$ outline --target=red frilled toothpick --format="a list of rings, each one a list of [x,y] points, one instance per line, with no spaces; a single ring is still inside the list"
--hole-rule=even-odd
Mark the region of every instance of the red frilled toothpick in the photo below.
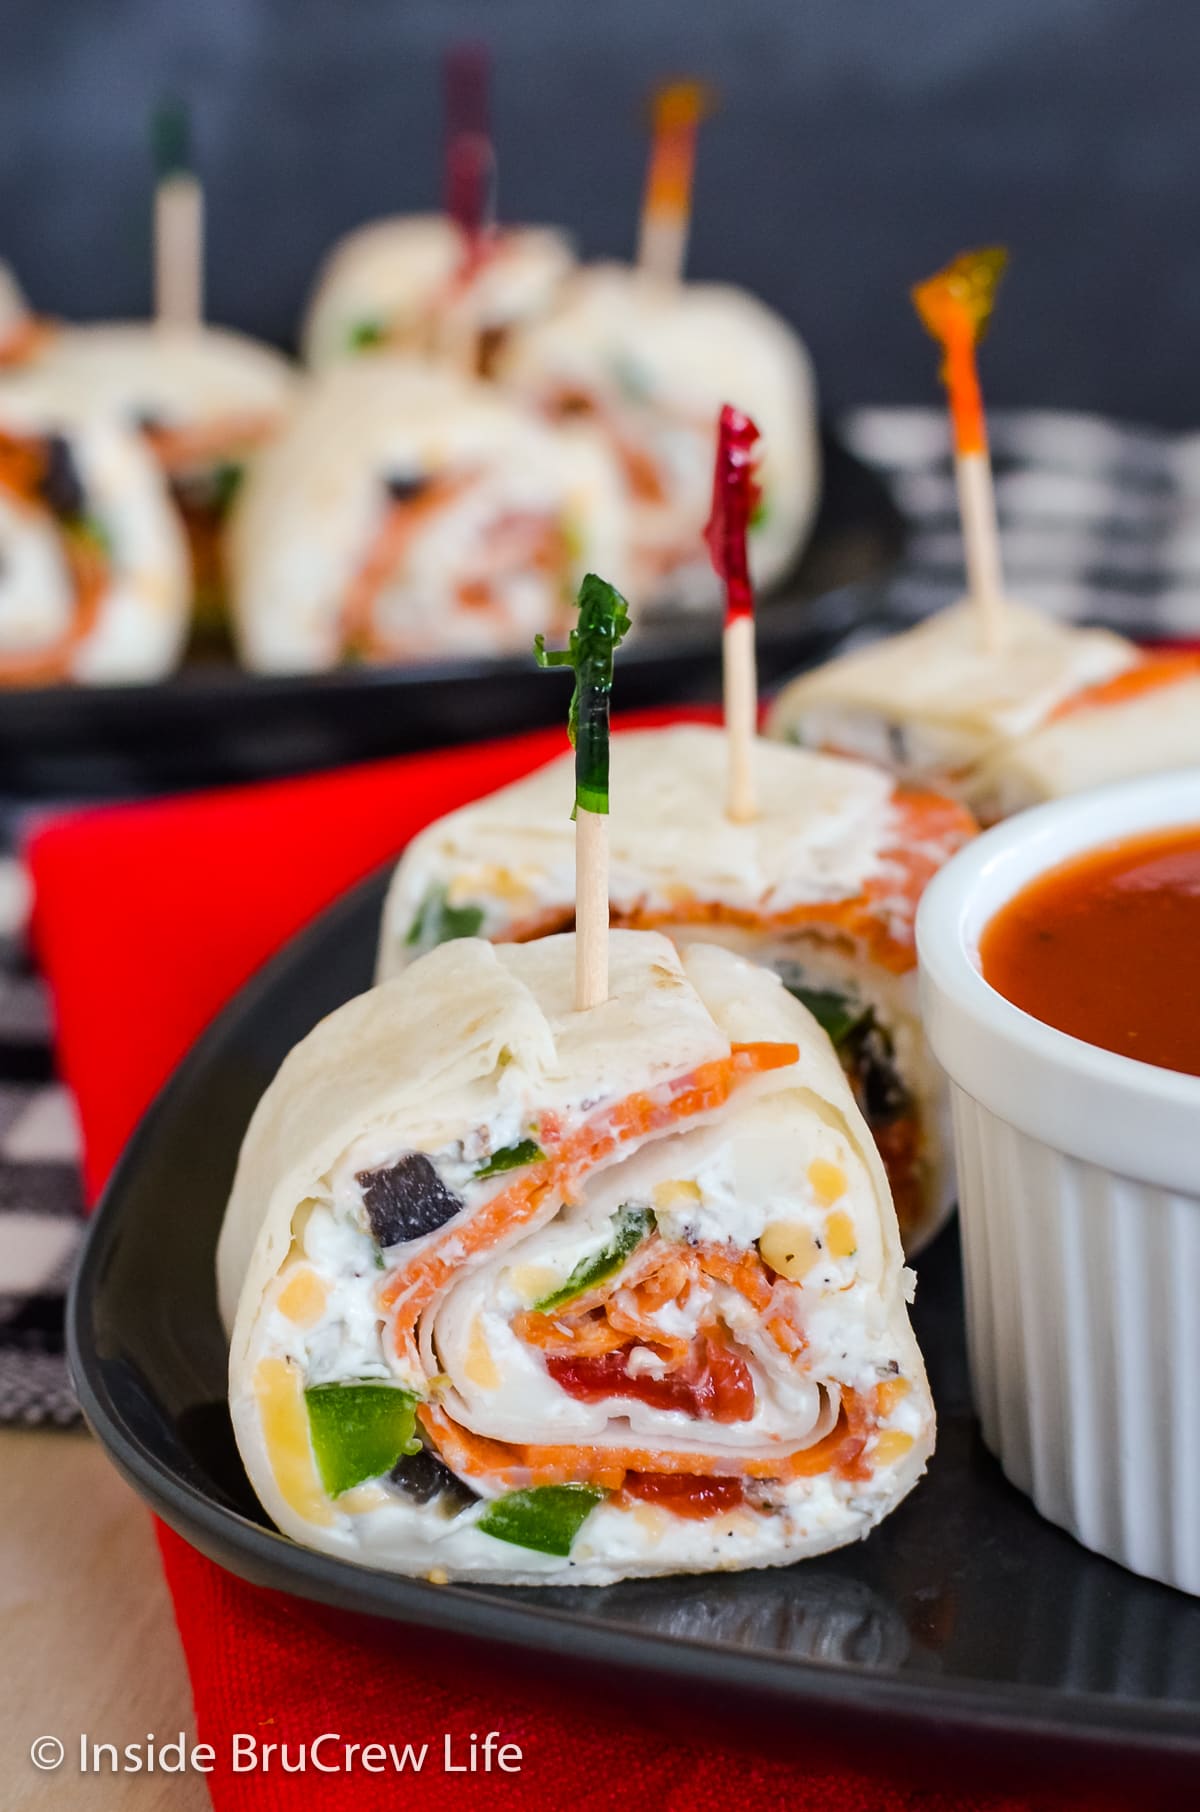
[[[761,495],[757,477],[758,429],[748,416],[727,403],[720,412],[711,513],[705,532],[714,570],[725,586],[726,608],[723,641],[724,710],[728,752],[727,815],[737,822],[749,821],[757,815],[753,776],[753,751],[757,727],[757,692],[753,589],[748,566],[748,529]]]
[[[445,210],[461,232],[462,258],[445,295],[435,329],[435,347],[470,375],[478,374],[481,332],[472,298],[472,283],[487,255],[495,229],[495,158],[489,125],[490,51],[482,43],[461,43],[448,50],[444,65],[445,123]]]
[[[488,44],[481,40],[464,40],[451,45],[444,56],[444,85],[447,131],[452,138],[464,132],[490,137],[490,100],[491,54]]]
[[[487,45],[477,42],[464,42],[450,47],[444,62],[446,210],[465,236],[468,263],[476,261],[494,218],[495,162],[491,136],[489,100],[491,58]]]
[[[463,235],[465,262],[471,268],[480,260],[487,235],[493,225],[494,158],[490,141],[480,135],[462,134],[448,143],[446,157],[447,211]]]

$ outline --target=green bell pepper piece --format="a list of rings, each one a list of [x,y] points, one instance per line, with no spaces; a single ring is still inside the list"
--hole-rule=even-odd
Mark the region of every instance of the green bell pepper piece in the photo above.
[[[527,1138],[511,1146],[498,1150],[481,1166],[473,1172],[474,1180],[483,1180],[544,1159],[546,1154],[533,1138]]]
[[[368,350],[383,343],[386,335],[383,323],[373,319],[364,319],[352,324],[347,336],[348,350],[355,352]]]
[[[402,1455],[415,1453],[421,1445],[415,1436],[416,1394],[390,1385],[363,1381],[359,1383],[330,1383],[309,1387],[305,1392],[313,1450],[323,1485],[331,1497],[337,1497],[362,1482],[385,1475]]]
[[[613,1238],[600,1251],[576,1265],[562,1285],[533,1304],[535,1311],[546,1312],[557,1308],[618,1272],[656,1223],[651,1209],[624,1206],[613,1219]]]
[[[602,1489],[576,1484],[566,1484],[516,1491],[491,1502],[478,1521],[479,1529],[499,1540],[547,1554],[563,1557],[569,1555],[575,1538],[589,1514],[606,1495]]]

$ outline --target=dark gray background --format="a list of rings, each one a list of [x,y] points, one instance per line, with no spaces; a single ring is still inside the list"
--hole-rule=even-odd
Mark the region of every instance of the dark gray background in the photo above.
[[[0,244],[41,308],[79,317],[143,311],[149,302],[147,112],[168,88],[190,100],[210,210],[209,298],[212,316],[287,343],[320,253],[336,233],[379,211],[429,206],[439,195],[440,51],[456,34],[486,33],[497,50],[495,113],[505,214],[567,222],[589,255],[630,252],[644,157],[642,98],[652,80],[684,70],[712,78],[724,102],[701,142],[692,272],[748,283],[796,320],[813,347],[828,404],[931,399],[935,357],[906,304],[906,286],[964,244],[1005,240],[1015,259],[984,359],[993,402],[1071,405],[1184,426],[1200,422],[1200,0],[491,0],[23,0],[0,0]]]

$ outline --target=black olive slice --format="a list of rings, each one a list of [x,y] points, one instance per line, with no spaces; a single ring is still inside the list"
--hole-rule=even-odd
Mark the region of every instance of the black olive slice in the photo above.
[[[41,494],[50,510],[61,519],[70,520],[79,519],[85,514],[86,500],[85,493],[72,452],[65,438],[59,435],[50,435],[45,442],[45,466],[40,486]]]
[[[425,1505],[437,1498],[444,1498],[458,1510],[477,1500],[477,1495],[429,1449],[423,1447],[418,1453],[400,1457],[388,1475],[389,1481],[416,1504]]]
[[[412,501],[428,488],[430,481],[429,476],[412,474],[406,475],[389,475],[385,480],[385,486],[389,499],[396,503],[404,503]]]
[[[388,1169],[361,1172],[357,1174],[371,1231],[380,1246],[386,1248],[421,1237],[436,1230],[461,1211],[464,1202],[442,1180],[428,1157],[420,1153],[408,1153]]]

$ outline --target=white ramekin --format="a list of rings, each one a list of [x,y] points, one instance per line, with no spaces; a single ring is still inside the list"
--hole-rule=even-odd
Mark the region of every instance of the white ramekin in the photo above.
[[[981,976],[979,935],[996,910],[1039,873],[1084,850],[1139,832],[1200,821],[1200,769],[1136,781],[1045,805],[994,828],[956,855],[928,887],[916,921],[922,1003],[929,1041],[951,1080],[962,1228],[970,1368],[984,1438],[1010,1478],[1047,1518],[1072,1532],[1086,1546],[1152,1578],[1200,1595],[1200,1080],[1103,1051],[1043,1024],[1002,998]]]

